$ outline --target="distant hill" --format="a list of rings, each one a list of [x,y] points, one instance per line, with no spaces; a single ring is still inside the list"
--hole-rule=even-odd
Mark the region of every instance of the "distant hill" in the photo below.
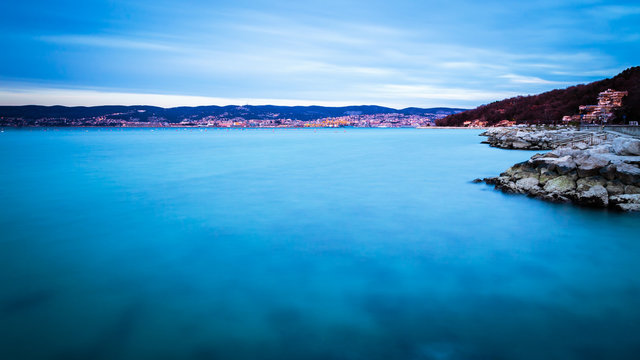
[[[598,81],[592,83],[573,86],[562,90],[554,90],[537,95],[527,96],[520,96],[496,102],[456,114],[437,120],[436,124],[442,126],[461,126],[466,121],[480,120],[487,121],[489,125],[493,125],[502,120],[513,120],[519,123],[534,124],[559,122],[563,116],[578,114],[579,106],[596,104],[599,93],[610,88],[619,91],[626,91],[630,93],[623,99],[623,106],[616,114],[616,122],[622,122],[623,117],[629,120],[640,120],[640,67],[632,67],[612,78]]]
[[[29,105],[27,106],[0,106],[0,117],[11,118],[22,118],[28,120],[48,118],[63,118],[73,120],[100,117],[131,119],[143,122],[160,119],[172,123],[176,123],[185,120],[203,118],[207,116],[223,116],[227,118],[259,119],[280,119],[313,120],[330,117],[338,117],[348,115],[369,115],[387,113],[410,115],[447,115],[466,110],[454,108],[408,108],[399,110],[380,106],[357,106],[335,107],[313,106],[275,106],[271,105],[251,106],[207,106],[164,108],[152,106],[105,106],[83,107],[48,106]]]

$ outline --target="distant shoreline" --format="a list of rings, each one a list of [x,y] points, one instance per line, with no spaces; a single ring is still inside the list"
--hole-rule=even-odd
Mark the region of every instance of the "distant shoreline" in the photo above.
[[[432,126],[428,127],[416,127],[416,129],[460,129],[475,130],[479,130],[488,129],[488,127],[469,127],[451,126]]]
[[[347,126],[341,127],[301,127],[273,126],[251,127],[225,127],[203,126],[0,126],[0,129],[75,129],[73,128],[86,129],[92,128],[99,129],[143,129],[147,128],[152,129],[421,129],[455,129],[478,130],[485,130],[489,127],[470,127],[448,126],[409,127],[351,127]]]

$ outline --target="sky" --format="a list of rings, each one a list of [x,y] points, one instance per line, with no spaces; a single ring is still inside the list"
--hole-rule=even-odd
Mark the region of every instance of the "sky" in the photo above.
[[[404,0],[385,1],[326,0],[320,1],[238,0],[203,1],[141,0],[49,1],[0,1],[0,105],[99,105],[106,104],[174,106],[267,104],[282,105],[322,105],[333,106],[374,104],[397,108],[446,106],[469,108],[513,96],[533,94],[613,76],[628,67],[640,65],[640,5],[639,1],[559,0],[524,1]]]

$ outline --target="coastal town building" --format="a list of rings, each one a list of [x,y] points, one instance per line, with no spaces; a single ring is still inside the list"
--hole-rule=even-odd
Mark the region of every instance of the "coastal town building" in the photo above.
[[[329,117],[307,120],[284,118],[278,113],[269,114],[259,119],[237,116],[227,113],[205,116],[194,116],[181,119],[176,122],[170,122],[165,118],[154,116],[148,117],[148,121],[141,121],[135,114],[127,113],[77,119],[65,118],[43,118],[32,120],[21,118],[8,118],[0,117],[0,126],[97,126],[120,127],[207,127],[232,128],[315,127],[420,127],[435,126],[435,120],[448,115],[440,113],[427,113],[416,115],[393,113],[363,114],[355,114],[343,116]],[[485,126],[487,122],[483,122],[480,127]]]
[[[475,128],[483,128],[487,126],[488,122],[477,119],[476,120],[470,121],[465,121],[463,124],[464,127]]]
[[[504,120],[502,120],[493,126],[500,127],[511,127],[516,125],[516,121]]]
[[[585,123],[606,123],[613,119],[615,110],[623,106],[623,98],[628,95],[628,91],[617,91],[612,89],[608,89],[598,94],[598,105],[581,105],[579,108],[579,115],[565,116],[562,118],[563,122],[578,121]]]

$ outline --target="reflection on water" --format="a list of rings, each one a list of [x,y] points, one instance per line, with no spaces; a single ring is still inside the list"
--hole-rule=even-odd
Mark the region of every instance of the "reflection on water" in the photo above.
[[[0,359],[562,359],[637,358],[640,353],[640,252],[638,215],[574,208],[496,192],[489,187],[468,182],[474,178],[494,175],[533,153],[492,149],[480,144],[477,131],[372,129],[322,130],[96,130],[6,131],[0,135],[0,284]]]

